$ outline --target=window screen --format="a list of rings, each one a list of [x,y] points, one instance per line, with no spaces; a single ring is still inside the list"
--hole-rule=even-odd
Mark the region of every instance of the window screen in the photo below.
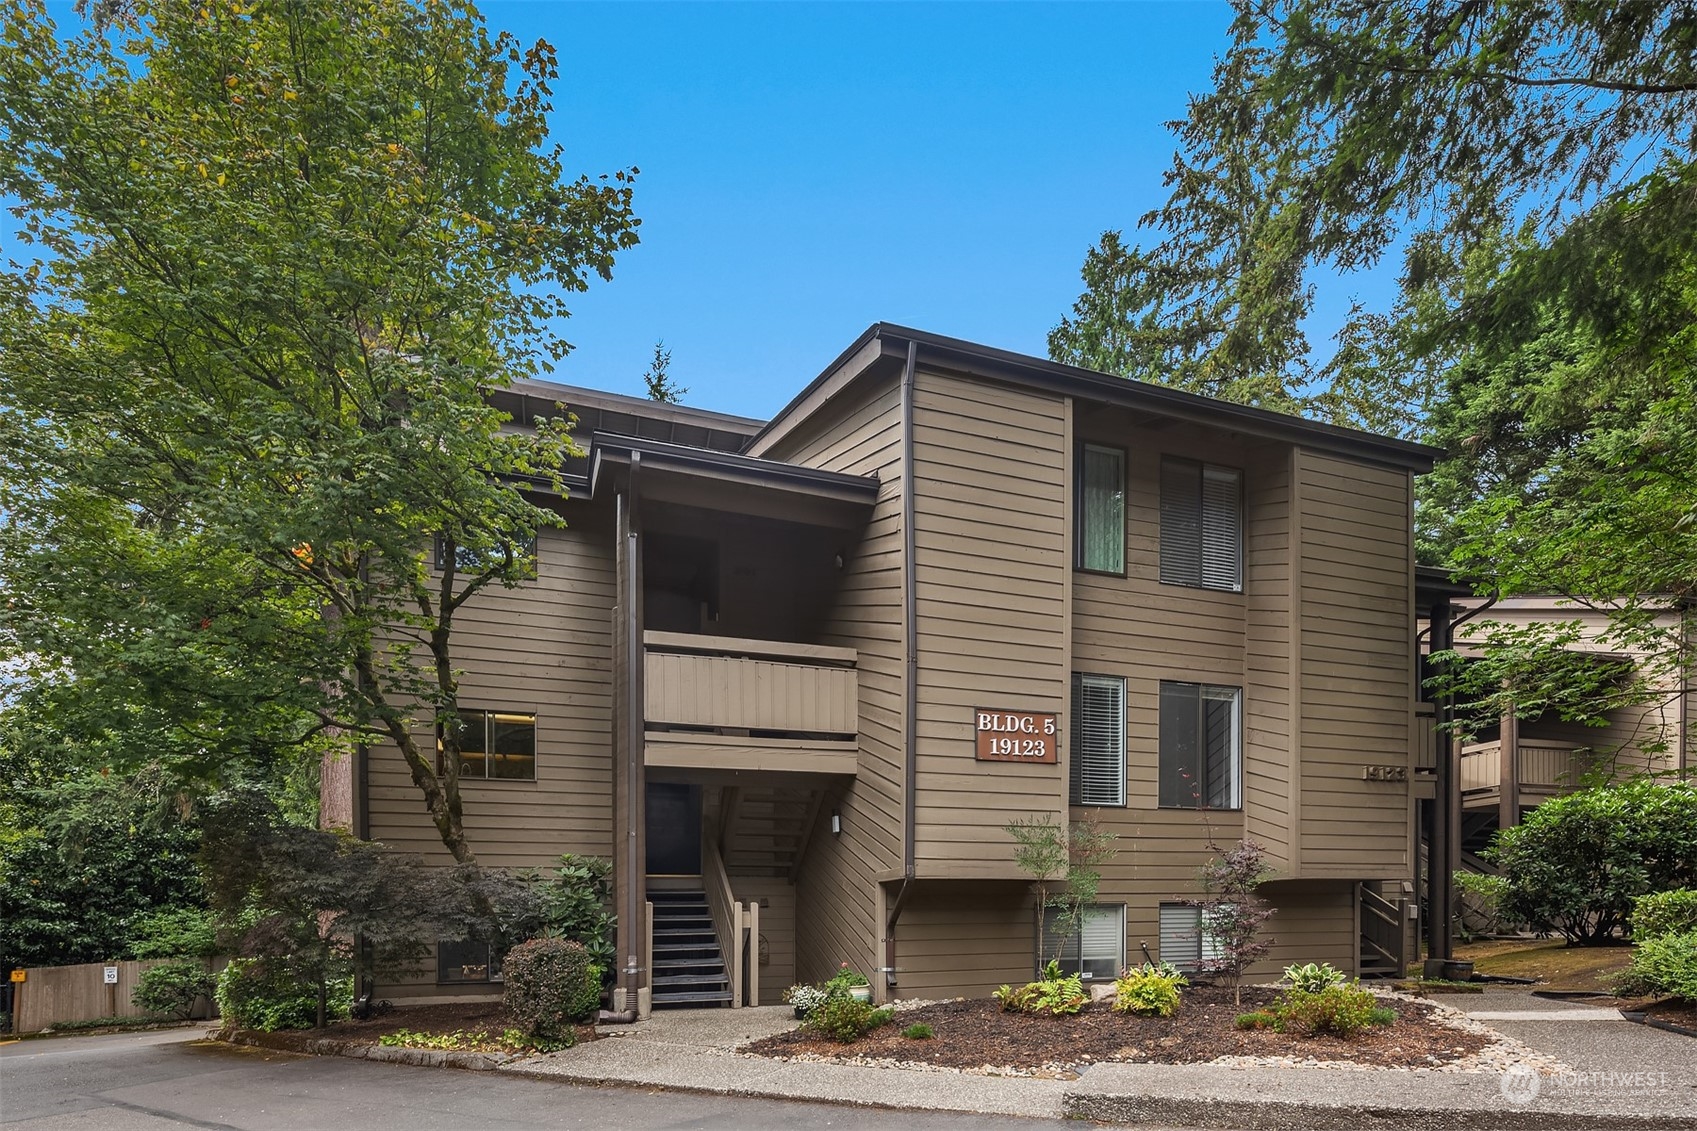
[[[1125,744],[1125,683],[1124,678],[1080,673],[1073,676],[1071,776],[1071,803],[1075,805],[1122,806],[1126,803],[1125,792],[1126,763]]]
[[[1064,973],[1078,973],[1086,979],[1114,979],[1124,965],[1125,925],[1123,905],[1096,905],[1084,907],[1079,931],[1063,939],[1060,931],[1059,914],[1055,909],[1046,909],[1043,922],[1043,947],[1038,959],[1039,972],[1047,961],[1060,954],[1059,962]]]
[[[1240,689],[1190,683],[1162,681],[1160,688],[1159,744],[1159,804],[1164,807],[1232,809],[1241,808],[1240,762]]]
[[[1242,540],[1241,471],[1177,458],[1163,458],[1161,470],[1160,578],[1163,583],[1234,591],[1242,588]]]
[[[1080,451],[1078,534],[1078,567],[1087,570],[1120,574],[1125,568],[1125,454],[1118,449],[1086,444]]]

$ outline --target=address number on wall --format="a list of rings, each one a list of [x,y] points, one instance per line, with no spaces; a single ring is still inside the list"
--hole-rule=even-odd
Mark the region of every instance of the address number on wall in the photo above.
[[[1363,767],[1363,780],[1370,781],[1395,782],[1406,782],[1408,778],[1408,770],[1406,766],[1385,765],[1370,765]]]
[[[976,759],[982,761],[1006,761],[1051,764],[1058,762],[1057,714],[979,708],[974,710],[976,746]]]

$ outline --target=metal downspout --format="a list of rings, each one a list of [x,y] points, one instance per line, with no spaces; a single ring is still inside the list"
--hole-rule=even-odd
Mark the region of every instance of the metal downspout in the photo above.
[[[643,668],[641,662],[640,585],[640,553],[638,487],[641,453],[631,452],[626,520],[625,577],[629,608],[625,617],[627,680],[626,711],[626,750],[627,834],[625,848],[627,871],[625,921],[631,925],[627,935],[630,941],[625,968],[625,1013],[635,1016],[638,1011],[641,972],[638,955],[641,915],[642,862],[639,858],[639,822],[642,818],[638,768],[643,754]]]
[[[915,874],[916,771],[917,759],[917,697],[918,651],[914,457],[914,392],[918,343],[909,339],[900,390],[903,558],[904,662],[903,718],[905,766],[904,790],[903,879],[887,918],[884,966],[887,988],[897,986],[897,961],[896,928]]]

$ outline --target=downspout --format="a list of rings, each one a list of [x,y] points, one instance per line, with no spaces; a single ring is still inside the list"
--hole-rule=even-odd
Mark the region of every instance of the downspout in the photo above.
[[[904,642],[903,736],[905,761],[904,792],[903,879],[887,918],[884,972],[888,989],[897,986],[897,953],[895,931],[915,873],[918,645],[915,507],[914,396],[918,343],[910,338],[900,386]]]
[[[625,497],[625,589],[627,596],[624,651],[627,669],[625,766],[627,802],[625,856],[626,872],[624,922],[630,925],[626,935],[630,941],[623,974],[625,984],[624,1011],[600,1013],[602,1022],[627,1023],[637,1020],[641,973],[637,951],[642,902],[640,898],[642,863],[639,857],[639,822],[642,818],[639,794],[639,760],[644,757],[642,636],[640,622],[640,550],[638,488],[641,453],[631,452],[628,485]]]

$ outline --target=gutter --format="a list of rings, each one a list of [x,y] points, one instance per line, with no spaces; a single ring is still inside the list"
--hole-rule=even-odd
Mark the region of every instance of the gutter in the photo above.
[[[633,452],[630,460],[627,499],[625,563],[628,606],[625,617],[627,678],[626,711],[626,766],[627,820],[625,852],[627,869],[625,918],[629,948],[624,971],[626,1009],[621,1013],[633,1020],[639,1011],[640,968],[637,952],[642,903],[639,899],[644,872],[639,853],[639,831],[642,818],[639,775],[644,739],[641,663],[640,592],[639,478],[641,467],[641,453]]]

